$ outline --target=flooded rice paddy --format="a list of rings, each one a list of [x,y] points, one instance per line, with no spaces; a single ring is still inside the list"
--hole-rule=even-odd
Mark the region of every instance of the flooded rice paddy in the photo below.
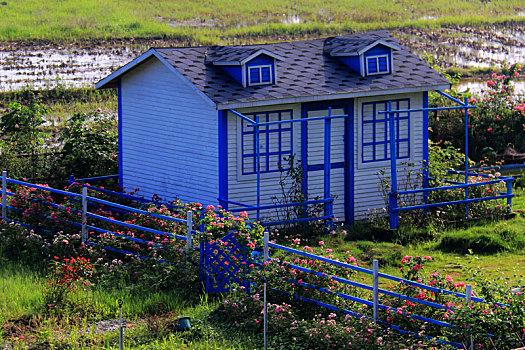
[[[139,55],[150,47],[180,46],[180,43],[164,40],[144,40],[142,41],[126,41],[94,42],[79,44],[54,45],[35,43],[0,43],[0,91],[16,90],[29,86],[35,89],[51,87],[61,84],[66,87],[92,86],[96,82]],[[443,56],[448,66],[463,68],[500,66],[504,64],[525,63],[525,27],[521,25],[511,25],[503,27],[470,28],[464,27],[424,30],[410,29],[392,32],[401,42],[421,57],[425,51],[437,56]],[[485,80],[466,80],[461,83],[460,88],[464,90],[468,87],[473,91],[479,91],[485,87]],[[525,88],[525,81],[521,80],[516,85],[517,92],[523,92]],[[299,20],[292,17],[286,19],[293,23]]]

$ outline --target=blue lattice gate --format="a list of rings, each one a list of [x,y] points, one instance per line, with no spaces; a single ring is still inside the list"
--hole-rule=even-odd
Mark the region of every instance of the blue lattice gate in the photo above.
[[[204,259],[204,274],[206,293],[213,293],[228,292],[231,284],[235,283],[247,287],[248,283],[245,277],[248,262],[241,246],[236,240],[235,232],[233,232],[218,241],[214,243],[206,243],[204,249],[205,254]]]

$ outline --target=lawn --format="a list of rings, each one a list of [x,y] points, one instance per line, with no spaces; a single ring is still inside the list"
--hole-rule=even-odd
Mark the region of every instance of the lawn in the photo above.
[[[264,37],[281,38],[372,30],[382,28],[416,27],[425,28],[452,25],[471,25],[524,20],[523,13],[525,6],[521,0],[499,0],[484,2],[466,0],[451,2],[445,0],[429,1],[397,1],[383,0],[371,2],[364,0],[337,0],[327,1],[311,0],[298,2],[290,0],[278,1],[200,1],[178,0],[141,2],[133,0],[110,2],[98,0],[47,1],[27,0],[14,1],[8,0],[0,2],[0,40],[46,40],[74,42],[79,40],[137,38],[172,38],[189,43],[234,42],[243,38],[255,39]]]

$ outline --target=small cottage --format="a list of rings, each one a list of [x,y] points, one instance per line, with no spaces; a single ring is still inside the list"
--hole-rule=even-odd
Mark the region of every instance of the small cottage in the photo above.
[[[401,45],[386,32],[382,31],[321,39],[260,45],[169,48],[152,48],[96,84],[97,89],[118,88],[120,185],[129,191],[140,187],[140,194],[146,197],[156,194],[166,199],[176,198],[233,208],[240,203],[253,206],[273,204],[280,192],[279,178],[287,157],[294,155],[303,168],[303,190],[307,198],[325,197],[325,180],[328,175],[330,195],[335,198],[333,210],[337,219],[349,222],[366,217],[367,209],[385,207],[378,185],[377,172],[390,166],[390,144],[388,116],[380,111],[416,109],[428,107],[428,91],[451,88],[449,82]],[[426,111],[396,113],[395,132],[398,163],[409,162],[420,163],[428,158],[428,117]],[[332,119],[328,136],[325,132],[325,117],[338,116]]]

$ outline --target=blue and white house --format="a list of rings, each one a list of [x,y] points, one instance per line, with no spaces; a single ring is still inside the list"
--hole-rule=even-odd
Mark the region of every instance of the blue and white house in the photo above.
[[[372,32],[322,39],[261,45],[172,48],[153,48],[97,83],[96,88],[118,88],[120,184],[126,189],[140,188],[140,193],[146,197],[156,194],[167,199],[179,198],[185,201],[199,201],[205,204],[220,204],[228,208],[272,205],[272,197],[279,195],[279,164],[284,165],[283,159],[293,155],[300,161],[303,169],[303,190],[308,199],[334,197],[333,212],[338,219],[348,222],[366,217],[367,209],[385,207],[378,185],[377,172],[390,166],[390,134],[388,116],[380,111],[420,109],[415,112],[396,113],[395,124],[397,162],[422,162],[428,158],[428,91],[450,88],[450,83],[385,32]]]

